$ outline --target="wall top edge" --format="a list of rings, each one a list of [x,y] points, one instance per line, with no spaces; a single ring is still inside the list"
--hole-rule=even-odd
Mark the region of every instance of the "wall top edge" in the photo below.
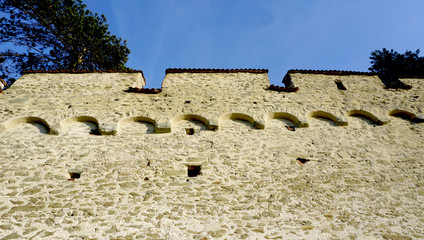
[[[166,69],[166,74],[171,73],[268,73],[268,69],[212,69],[202,68],[198,69],[184,68],[168,68],[170,69]]]
[[[146,82],[143,71],[141,70],[29,70],[27,71],[23,71],[23,74],[50,74],[84,74],[103,73],[140,73],[142,77],[142,81],[144,82],[143,87],[146,83]]]
[[[321,70],[301,69],[291,69],[289,70],[288,70],[287,74],[294,73],[316,74],[335,75],[364,75],[371,76],[378,75],[377,73],[369,72],[355,71],[335,70]]]
[[[71,74],[73,73],[77,74],[90,73],[139,73],[143,74],[143,71],[141,70],[29,70],[27,71],[23,71],[23,74],[40,73],[67,73]]]

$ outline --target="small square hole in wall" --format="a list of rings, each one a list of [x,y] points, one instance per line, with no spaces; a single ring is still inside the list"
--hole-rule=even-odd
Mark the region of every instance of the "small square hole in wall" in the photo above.
[[[335,82],[337,86],[338,89],[341,90],[347,90],[345,86],[343,85],[342,81],[338,80],[335,81]]]
[[[69,172],[70,178],[73,179],[79,179],[81,175],[81,173],[77,172]]]
[[[187,135],[194,135],[194,131],[195,133],[194,128],[186,128],[185,130]]]
[[[311,160],[304,158],[299,158],[301,157],[297,158],[297,162],[301,165],[302,165],[310,161]]]
[[[199,165],[188,165],[187,168],[188,177],[196,177],[201,174],[201,166]]]

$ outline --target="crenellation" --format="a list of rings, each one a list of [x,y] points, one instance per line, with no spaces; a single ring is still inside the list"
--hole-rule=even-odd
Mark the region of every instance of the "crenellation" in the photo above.
[[[358,72],[290,70],[283,81],[300,89],[290,92],[269,90],[267,70],[243,69],[168,69],[160,92],[154,94],[128,91],[130,87],[142,89],[145,83],[142,73],[28,73],[0,95],[0,214],[0,238],[35,239],[110,239],[345,239],[424,238],[420,220],[424,215],[424,191],[422,162],[424,154],[423,79],[401,79],[413,87],[409,90],[386,90],[376,75]],[[337,82],[341,82],[346,90],[339,89]]]

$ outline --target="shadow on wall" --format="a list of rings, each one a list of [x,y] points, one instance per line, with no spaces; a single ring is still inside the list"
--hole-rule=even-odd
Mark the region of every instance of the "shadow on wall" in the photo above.
[[[179,115],[171,119],[158,123],[158,120],[147,117],[129,117],[120,120],[116,126],[118,134],[145,134],[160,133],[181,132],[191,135],[195,134],[196,132],[208,130],[214,131],[218,130],[218,125],[225,129],[226,121],[230,121],[238,123],[246,129],[264,129],[265,125],[262,121],[257,121],[252,117],[246,114],[240,113],[230,113],[221,116],[219,119],[219,124],[213,120],[209,120],[202,116],[194,114],[189,114]],[[77,135],[107,135],[108,132],[102,131],[99,126],[99,122],[94,117],[86,116],[69,117],[62,121],[60,127],[66,134]],[[52,129],[48,123],[43,119],[31,116],[8,120],[0,126],[0,133],[10,131],[23,124],[30,124],[42,134],[59,134],[56,128]],[[285,122],[289,130],[292,128],[309,127],[309,123],[301,120],[292,114],[285,112],[276,112],[274,113],[268,113],[264,118],[266,124],[275,119]],[[367,111],[355,109],[357,110],[350,110],[345,114],[349,117],[356,117],[365,121],[370,124],[381,126],[387,124],[389,120],[381,120],[373,114]],[[310,118],[323,120],[334,126],[346,126],[348,123],[328,112],[322,111],[314,111],[306,115]],[[399,109],[393,109],[388,114],[389,116],[396,117],[406,120],[414,124],[424,122],[424,118],[408,111]]]
[[[38,117],[34,117],[30,116],[31,117],[26,117],[14,119],[7,121],[4,125],[3,127],[4,128],[0,127],[0,132],[4,131],[8,131],[12,130],[22,124],[29,124],[35,127],[39,132],[43,134],[47,134],[51,133],[51,130],[49,124],[44,120]]]
[[[87,116],[79,116],[77,117],[73,117],[65,119],[61,124],[61,128],[67,133],[73,135],[87,134],[92,135],[101,135],[99,128],[99,124],[97,120],[93,117]]]
[[[309,117],[318,119],[326,121],[331,125],[334,126],[347,126],[347,122],[344,121],[338,118],[332,114],[327,112],[321,111],[314,111],[309,114]]]
[[[363,120],[368,122],[372,124],[379,125],[383,125],[387,123],[388,122],[384,122],[377,118],[376,116],[369,112],[362,110],[352,110],[347,113],[347,116],[354,117],[356,117]]]
[[[264,129],[265,127],[263,123],[256,121],[251,116],[241,113],[231,113],[221,116],[219,121],[220,125],[221,125],[223,121],[230,120],[232,120],[245,125],[253,129]]]
[[[184,124],[192,127],[193,125],[200,130],[209,130],[214,131],[218,129],[218,125],[214,124],[204,117],[199,115],[193,114],[182,114],[184,115],[179,115],[171,119],[171,128],[173,129],[177,128],[178,125],[182,125],[178,123],[182,121],[187,121],[191,123],[187,124],[188,123]]]
[[[139,117],[130,117],[122,119],[118,122],[118,133],[127,134],[136,134],[141,133],[152,134],[157,132],[156,129],[156,121],[151,118],[147,117],[137,116]]]
[[[270,113],[266,115],[265,120],[266,118],[266,123],[269,123],[271,120],[276,119],[281,120],[287,124],[288,124],[288,126],[300,128],[301,127],[307,127],[309,126],[308,123],[304,122],[302,122],[295,116],[289,113],[283,112],[276,112],[274,113]]]
[[[403,110],[399,109],[395,109],[389,112],[389,116],[397,117],[406,120],[410,121],[412,123],[422,123],[424,122],[424,118],[420,117],[419,117],[415,114],[408,111]]]

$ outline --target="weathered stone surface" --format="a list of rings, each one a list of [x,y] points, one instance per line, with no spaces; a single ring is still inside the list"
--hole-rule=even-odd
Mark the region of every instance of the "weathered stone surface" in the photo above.
[[[35,206],[27,205],[25,206],[20,206],[12,207],[9,211],[9,213],[20,212],[29,212],[38,211],[44,208],[43,206]]]
[[[266,90],[269,84],[267,74],[242,72],[210,73],[170,73],[166,75],[161,94],[145,94],[124,92],[130,87],[141,87],[143,80],[139,74],[26,74],[0,96],[0,239],[259,239],[424,239],[422,224],[424,204],[423,164],[424,124],[418,121],[424,113],[423,79],[403,79],[414,88],[407,91],[385,90],[377,76],[357,75],[338,76],[334,75],[291,73],[291,80],[300,91],[289,93]],[[201,166],[199,176],[188,177],[188,166]],[[347,90],[338,90],[335,81],[342,81]],[[78,178],[70,173],[81,173]]]

